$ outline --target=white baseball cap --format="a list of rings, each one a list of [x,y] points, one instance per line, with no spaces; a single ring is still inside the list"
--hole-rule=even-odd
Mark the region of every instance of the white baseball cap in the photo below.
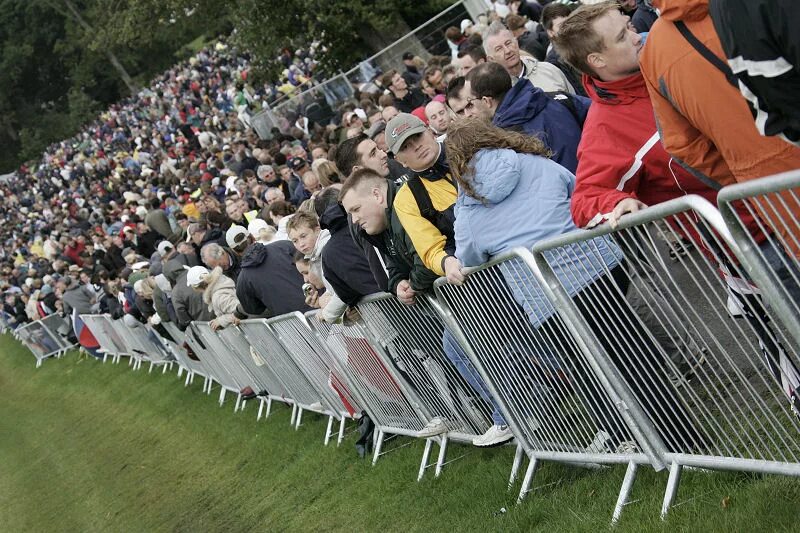
[[[226,232],[226,242],[230,248],[235,248],[241,245],[244,241],[248,235],[248,231],[245,227],[238,225],[233,224]]]
[[[193,288],[202,283],[209,274],[208,269],[202,266],[193,266],[188,270],[186,280],[188,286]]]
[[[251,236],[255,239],[259,239],[259,234],[261,230],[265,229],[269,226],[267,222],[260,218],[256,218],[250,222],[248,226],[248,230]]]
[[[159,243],[157,247],[157,251],[161,257],[166,256],[174,247],[171,242],[165,240]]]

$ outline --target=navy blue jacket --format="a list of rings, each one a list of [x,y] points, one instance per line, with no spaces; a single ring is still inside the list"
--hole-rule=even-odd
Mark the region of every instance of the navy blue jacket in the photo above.
[[[552,159],[575,174],[577,166],[577,148],[581,138],[582,128],[591,101],[587,98],[567,94],[548,95],[528,82],[520,82],[515,84],[505,96],[495,112],[493,123],[497,127],[521,132],[540,138],[553,153]],[[573,112],[568,105],[558,102],[554,98],[571,98]]]
[[[293,243],[284,240],[264,244],[256,243],[247,248],[241,260],[241,269],[236,284],[236,292],[243,311],[252,316],[271,317],[295,311],[307,312],[311,309],[306,304],[302,289],[303,279],[296,269],[293,260],[295,249]]]

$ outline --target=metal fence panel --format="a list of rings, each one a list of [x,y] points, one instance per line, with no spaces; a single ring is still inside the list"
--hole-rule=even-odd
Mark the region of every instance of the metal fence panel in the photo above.
[[[582,350],[573,333],[551,303],[531,254],[523,249],[517,249],[477,268],[468,270],[466,282],[460,286],[449,285],[441,278],[435,286],[441,312],[475,367],[520,444],[531,459],[520,493],[520,498],[524,497],[539,459],[584,464],[625,463],[629,465],[614,514],[617,519],[627,498],[638,464],[662,465],[635,420],[617,407],[626,403],[616,394],[591,354]]]
[[[241,390],[246,387],[250,387],[257,392],[258,388],[258,384],[255,379],[247,369],[243,366],[227,344],[212,330],[208,322],[194,322],[193,325],[201,341],[207,348],[221,372],[230,378],[230,383],[234,384],[234,393],[240,396]]]
[[[278,377],[287,389],[290,395],[302,409],[329,414],[332,414],[335,410],[312,384],[272,331],[269,327],[265,319],[252,319],[241,322],[240,326],[247,340],[251,345]]]
[[[576,318],[574,326],[582,328],[595,349],[595,357],[608,362],[618,386],[627,390],[641,407],[637,422],[643,427],[653,425],[664,451],[664,460],[673,464],[663,511],[667,510],[675,494],[682,465],[800,475],[800,422],[784,387],[789,345],[784,334],[770,322],[759,292],[748,280],[737,259],[738,248],[730,237],[718,211],[702,198],[689,195],[623,218],[616,232],[605,226],[589,231],[574,232],[539,244],[533,249],[536,260],[553,291],[560,308],[568,309]],[[597,237],[611,237],[625,254],[625,260],[600,279],[576,293],[574,281],[585,275],[588,265],[602,260]],[[730,313],[741,314],[741,320],[732,320]]]
[[[50,332],[56,339],[62,347],[62,351],[66,351],[75,347],[76,345],[72,343],[67,339],[67,335],[71,332],[71,324],[68,319],[58,314],[51,314],[39,320]]]
[[[415,436],[426,424],[405,393],[405,387],[392,365],[386,366],[367,339],[363,327],[356,323],[346,324],[331,324],[315,319],[316,312],[307,313],[308,323],[343,368],[347,369],[351,382],[355,385],[368,413],[377,427],[387,433]]]
[[[126,348],[118,336],[113,328],[108,322],[111,319],[106,315],[79,315],[100,345],[100,349],[105,356],[109,356],[115,358],[125,352]]]
[[[378,52],[367,58],[348,71],[332,77],[302,92],[275,104],[271,108],[270,122],[285,132],[294,124],[288,119],[300,113],[310,116],[318,114],[319,109],[329,108],[334,115],[338,107],[354,97],[356,87],[362,92],[384,91],[374,84],[374,79],[383,72],[393,69],[403,72],[405,68],[402,59],[403,54],[410,52],[426,61],[433,55],[451,55],[445,36],[446,29],[451,26],[459,27],[462,20],[471,18],[463,1],[457,1],[437,15]],[[318,111],[311,112],[310,106],[318,106]]]
[[[39,367],[46,358],[54,356],[63,351],[62,345],[57,337],[57,334],[52,333],[46,326],[39,321],[35,321],[18,328],[15,331],[15,335],[32,353],[37,361],[36,366]]]
[[[462,441],[471,442],[474,437],[482,434],[492,426],[491,409],[459,372],[444,350],[443,343],[449,341],[445,336],[446,329],[440,318],[426,298],[419,298],[414,306],[405,306],[391,294],[379,294],[362,299],[357,306],[364,319],[365,329],[373,346],[381,346],[392,359],[395,367],[409,385],[429,417],[441,417],[448,429],[448,437]]]
[[[355,399],[349,389],[346,381],[330,354],[315,335],[300,312],[290,313],[268,320],[269,327],[274,331],[279,341],[286,347],[286,351],[304,371],[306,375],[320,393],[325,396],[330,406],[341,416],[352,415],[361,411],[359,404]]]
[[[238,395],[240,390],[234,379],[220,362],[212,348],[206,344],[203,338],[197,329],[197,323],[193,322],[186,331],[186,341],[205,367],[209,372],[209,377],[218,383],[223,390],[220,392],[220,405],[224,400],[224,391],[228,391]]]

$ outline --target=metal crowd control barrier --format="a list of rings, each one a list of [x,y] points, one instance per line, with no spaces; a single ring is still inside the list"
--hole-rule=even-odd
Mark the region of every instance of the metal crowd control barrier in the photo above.
[[[293,312],[266,321],[286,350],[303,370],[309,380],[337,411],[337,417],[340,423],[337,442],[338,446],[343,439],[346,421],[362,410],[351,393],[346,379],[332,356],[313,333],[302,313]],[[327,445],[332,431],[333,416],[330,416],[324,444]]]
[[[171,345],[173,353],[177,360],[179,365],[186,373],[186,377],[184,382],[184,386],[190,385],[193,381],[196,374],[204,379],[203,391],[207,390],[210,379],[210,372],[202,361],[192,359],[183,347],[183,343],[186,338],[186,334],[177,327],[173,322],[161,323],[174,341],[174,345]],[[179,377],[181,376],[179,369]]]
[[[259,409],[256,420],[260,420],[263,412],[265,418],[270,416],[273,400],[293,405],[294,401],[287,394],[283,385],[273,371],[267,366],[266,362],[250,345],[241,329],[237,327],[231,326],[216,332],[227,345],[242,366],[247,369],[255,381],[257,387],[254,391],[258,393],[259,403]]]
[[[267,365],[277,376],[289,392],[289,396],[294,400],[292,421],[297,429],[301,425],[303,411],[306,410],[329,416],[339,417],[337,408],[329,402],[325,395],[318,391],[309,380],[297,361],[298,354],[290,354],[277,337],[265,319],[252,319],[241,322],[240,326],[246,339],[259,355],[266,361]]]
[[[219,404],[222,407],[227,391],[238,396],[240,389],[235,381],[220,362],[215,352],[204,341],[197,328],[198,323],[192,322],[186,331],[186,342],[197,356],[208,371],[209,379],[204,390],[208,395],[212,392],[214,380],[220,385]]]
[[[718,204],[725,222],[738,246],[746,269],[770,303],[772,315],[783,323],[796,342],[800,343],[800,223],[800,170],[725,187],[718,194]]]
[[[486,432],[493,424],[489,405],[459,372],[450,357],[455,357],[460,364],[460,350],[429,301],[420,297],[414,306],[405,306],[391,294],[378,294],[364,298],[359,302],[358,309],[364,319],[365,330],[373,347],[378,347],[390,357],[395,367],[408,384],[414,400],[422,405],[425,412],[432,417],[439,417],[448,429],[439,439],[440,451],[436,464],[435,477],[439,476],[444,465],[448,440],[470,443],[477,436]],[[433,440],[428,438],[422,464],[426,464]],[[455,351],[455,355],[448,355],[443,347],[446,342],[451,352]]]
[[[62,347],[62,354],[71,349],[76,347],[78,345],[72,343],[68,340],[67,335],[72,332],[72,326],[70,320],[58,314],[52,314],[40,319],[40,322],[51,332]]]
[[[316,319],[316,311],[307,313],[308,322],[321,342],[327,347],[333,358],[339,362],[349,379],[352,390],[357,394],[376,429],[373,459],[373,466],[382,454],[382,446],[387,435],[402,435],[414,437],[423,429],[429,420],[411,399],[408,386],[398,373],[391,361],[387,363],[370,344],[362,325],[357,323],[345,324],[330,324]],[[425,463],[420,466],[419,477],[423,475]]]
[[[671,469],[661,513],[664,517],[675,497],[683,466],[800,475],[800,422],[783,387],[788,344],[782,332],[770,323],[757,290],[748,282],[736,258],[739,252],[717,210],[701,197],[687,196],[623,217],[616,232],[607,226],[567,234],[535,245],[534,257],[549,285],[560,314],[564,316],[588,355],[595,358],[618,394],[633,396],[635,404],[624,401],[637,425],[648,432],[648,439]],[[571,285],[587,272],[588,263],[603,264],[597,238],[610,235],[625,253],[625,262],[576,294]],[[667,265],[670,250],[678,265]],[[734,321],[728,314],[733,311],[744,317]]]
[[[485,265],[468,270],[466,282],[461,286],[448,285],[443,278],[434,285],[442,314],[479,373],[530,461],[520,490],[518,502],[525,497],[539,462],[545,460],[582,464],[629,464],[620,492],[614,514],[617,518],[628,498],[638,464],[649,464],[663,468],[645,436],[627,411],[615,408],[631,401],[616,394],[590,352],[582,349],[581,339],[571,334],[563,318],[551,304],[531,253],[520,248],[499,257]]]
[[[259,386],[256,380],[247,368],[243,366],[234,352],[211,328],[209,322],[194,322],[193,325],[196,331],[199,335],[203,343],[214,356],[214,359],[223,372],[229,376],[235,386],[236,402],[234,408],[234,412],[238,411],[242,404],[242,389],[249,387],[255,391],[258,391]]]
[[[126,347],[113,328],[108,322],[112,319],[107,315],[95,315],[85,314],[80,317],[100,345],[100,350],[103,354],[104,363],[110,356],[113,362],[118,362],[120,357],[126,353]]]
[[[63,340],[55,330],[51,330],[45,322],[38,320],[18,328],[14,331],[14,335],[30,350],[36,359],[36,367],[39,368],[47,357],[59,357],[73,346]]]

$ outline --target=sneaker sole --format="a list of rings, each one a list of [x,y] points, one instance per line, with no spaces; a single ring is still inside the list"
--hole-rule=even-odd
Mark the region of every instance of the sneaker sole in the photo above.
[[[481,448],[488,448],[497,447],[505,444],[509,442],[514,439],[513,435],[509,437],[509,438],[491,443],[487,444],[475,444],[473,441],[473,446]]]

